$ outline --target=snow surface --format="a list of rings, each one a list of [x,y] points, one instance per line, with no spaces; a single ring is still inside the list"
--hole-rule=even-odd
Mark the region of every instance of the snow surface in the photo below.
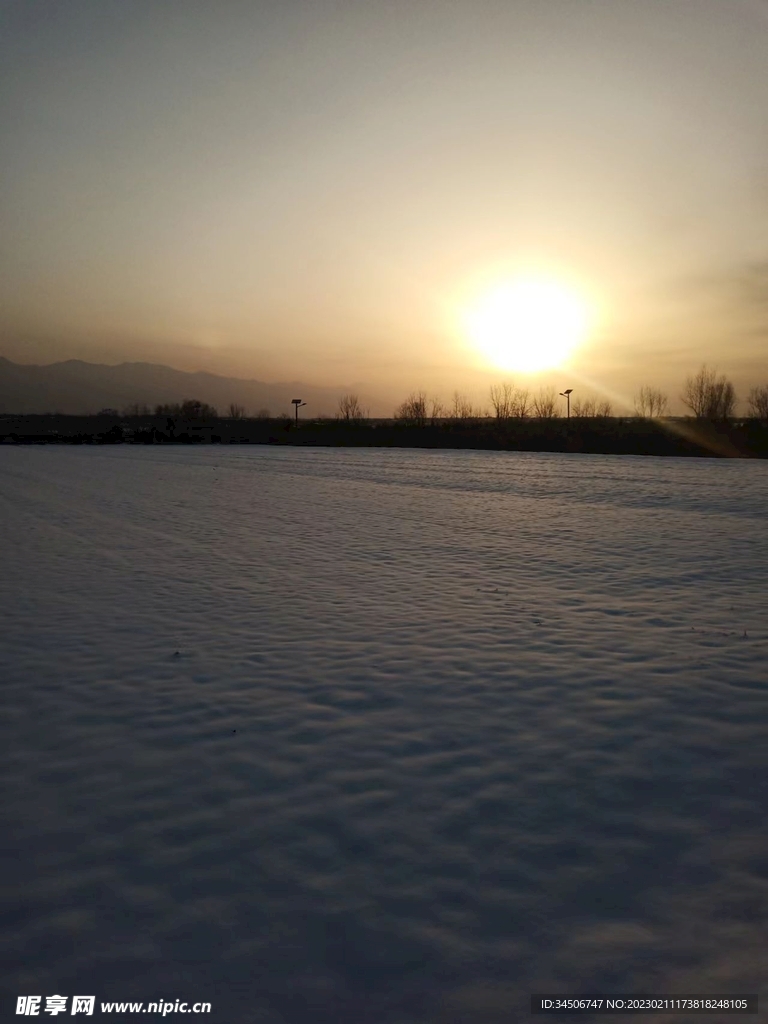
[[[766,965],[768,886],[766,727],[768,704],[768,462],[478,452],[242,447],[4,447],[0,452],[0,523],[3,539],[0,663],[5,711],[0,739],[4,781],[3,958],[8,1011],[18,994],[96,994],[97,1000],[210,999],[212,1022],[395,1024],[528,1021],[531,992],[759,992]]]

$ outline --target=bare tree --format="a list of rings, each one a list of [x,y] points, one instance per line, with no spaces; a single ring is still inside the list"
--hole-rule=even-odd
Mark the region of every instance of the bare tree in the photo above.
[[[684,403],[693,413],[698,418],[706,418],[711,392],[716,380],[716,373],[703,365],[698,374],[694,377],[689,376],[686,381],[683,393],[681,397]]]
[[[135,402],[137,403],[132,403],[125,407],[123,411],[123,416],[128,417],[134,417],[147,416],[151,415],[151,411],[147,404]]]
[[[187,399],[181,405],[179,411],[179,415],[187,419],[216,419],[218,415],[216,408],[198,399]]]
[[[547,419],[555,418],[557,411],[557,402],[554,388],[551,387],[547,389],[540,388],[539,392],[533,399],[532,403],[533,415],[538,418]]]
[[[530,407],[530,393],[528,389],[522,388],[515,389],[512,401],[512,415],[517,418],[522,419],[526,417],[529,413]]]
[[[245,408],[241,405],[234,403],[230,403],[228,407],[228,418],[234,420],[241,420],[245,418]]]
[[[696,418],[723,422],[732,417],[735,408],[736,398],[734,386],[724,375],[717,376],[716,370],[703,366],[695,376],[687,378],[681,398],[686,406],[690,408]]]
[[[635,397],[634,405],[637,415],[643,418],[658,418],[666,414],[668,403],[668,398],[665,393],[648,385],[643,385]]]
[[[513,405],[515,390],[512,384],[508,382],[504,382],[500,384],[491,385],[490,390],[490,400],[496,418],[502,420],[508,420],[513,414]]]
[[[219,418],[216,408],[198,399],[188,399],[180,403],[157,404],[154,414],[158,416],[174,416],[197,420],[212,419]]]
[[[445,413],[445,408],[442,401],[439,397],[433,396],[430,400],[430,419],[431,425],[435,425],[439,419],[443,417]]]
[[[356,424],[362,422],[365,417],[357,395],[352,393],[342,395],[339,400],[337,418],[346,422]]]
[[[768,385],[754,386],[749,392],[748,403],[750,415],[763,421],[768,423]]]
[[[613,414],[613,410],[612,403],[608,400],[604,400],[601,402],[595,402],[595,416],[599,418],[610,418]]]
[[[571,403],[571,413],[574,418],[590,418],[595,416],[595,403],[593,399],[577,397]]]
[[[422,391],[412,393],[408,397],[398,408],[395,413],[395,418],[400,421],[405,425],[422,427],[426,425],[427,419],[427,395]]]
[[[528,415],[530,407],[530,394],[528,389],[518,388],[507,381],[497,385],[492,385],[490,389],[490,400],[496,418],[500,420],[507,420],[513,418],[523,418]],[[474,414],[479,417],[484,414],[479,408]]]
[[[268,420],[271,418],[270,409],[263,407],[256,412],[255,417],[258,420]]]
[[[606,418],[612,416],[612,404],[607,400],[600,402],[592,398],[577,398],[571,405],[572,415],[576,418]]]
[[[470,400],[464,395],[455,390],[452,400],[452,418],[457,421],[465,422],[471,419],[473,415],[473,410]]]

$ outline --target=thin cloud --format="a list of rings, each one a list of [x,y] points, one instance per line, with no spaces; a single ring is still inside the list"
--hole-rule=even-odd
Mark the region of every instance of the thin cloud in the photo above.
[[[741,311],[748,313],[768,314],[768,259],[744,260],[737,265],[689,276],[674,283],[669,291],[677,298],[705,298],[733,311]]]

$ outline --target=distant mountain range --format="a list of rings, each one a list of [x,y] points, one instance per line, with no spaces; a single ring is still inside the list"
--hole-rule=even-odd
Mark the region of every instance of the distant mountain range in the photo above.
[[[231,402],[244,407],[248,416],[267,408],[273,416],[293,412],[291,399],[300,398],[307,403],[306,416],[333,415],[337,409],[339,396],[349,391],[357,391],[354,387],[319,387],[297,382],[271,384],[259,381],[225,377],[203,372],[190,373],[151,363],[124,363],[112,366],[71,360],[41,366],[18,364],[0,356],[0,414],[57,413],[79,415],[96,413],[105,407],[121,411],[136,403],[155,409],[155,405],[197,399],[215,406],[223,416]],[[364,396],[357,392],[365,407]]]

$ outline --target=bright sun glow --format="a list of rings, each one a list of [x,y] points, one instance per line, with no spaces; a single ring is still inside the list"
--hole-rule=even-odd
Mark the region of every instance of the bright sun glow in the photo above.
[[[496,368],[509,371],[534,372],[560,366],[583,340],[588,326],[588,306],[575,291],[553,280],[539,279],[518,279],[499,285],[483,294],[468,310],[465,317],[466,330],[473,343]]]

